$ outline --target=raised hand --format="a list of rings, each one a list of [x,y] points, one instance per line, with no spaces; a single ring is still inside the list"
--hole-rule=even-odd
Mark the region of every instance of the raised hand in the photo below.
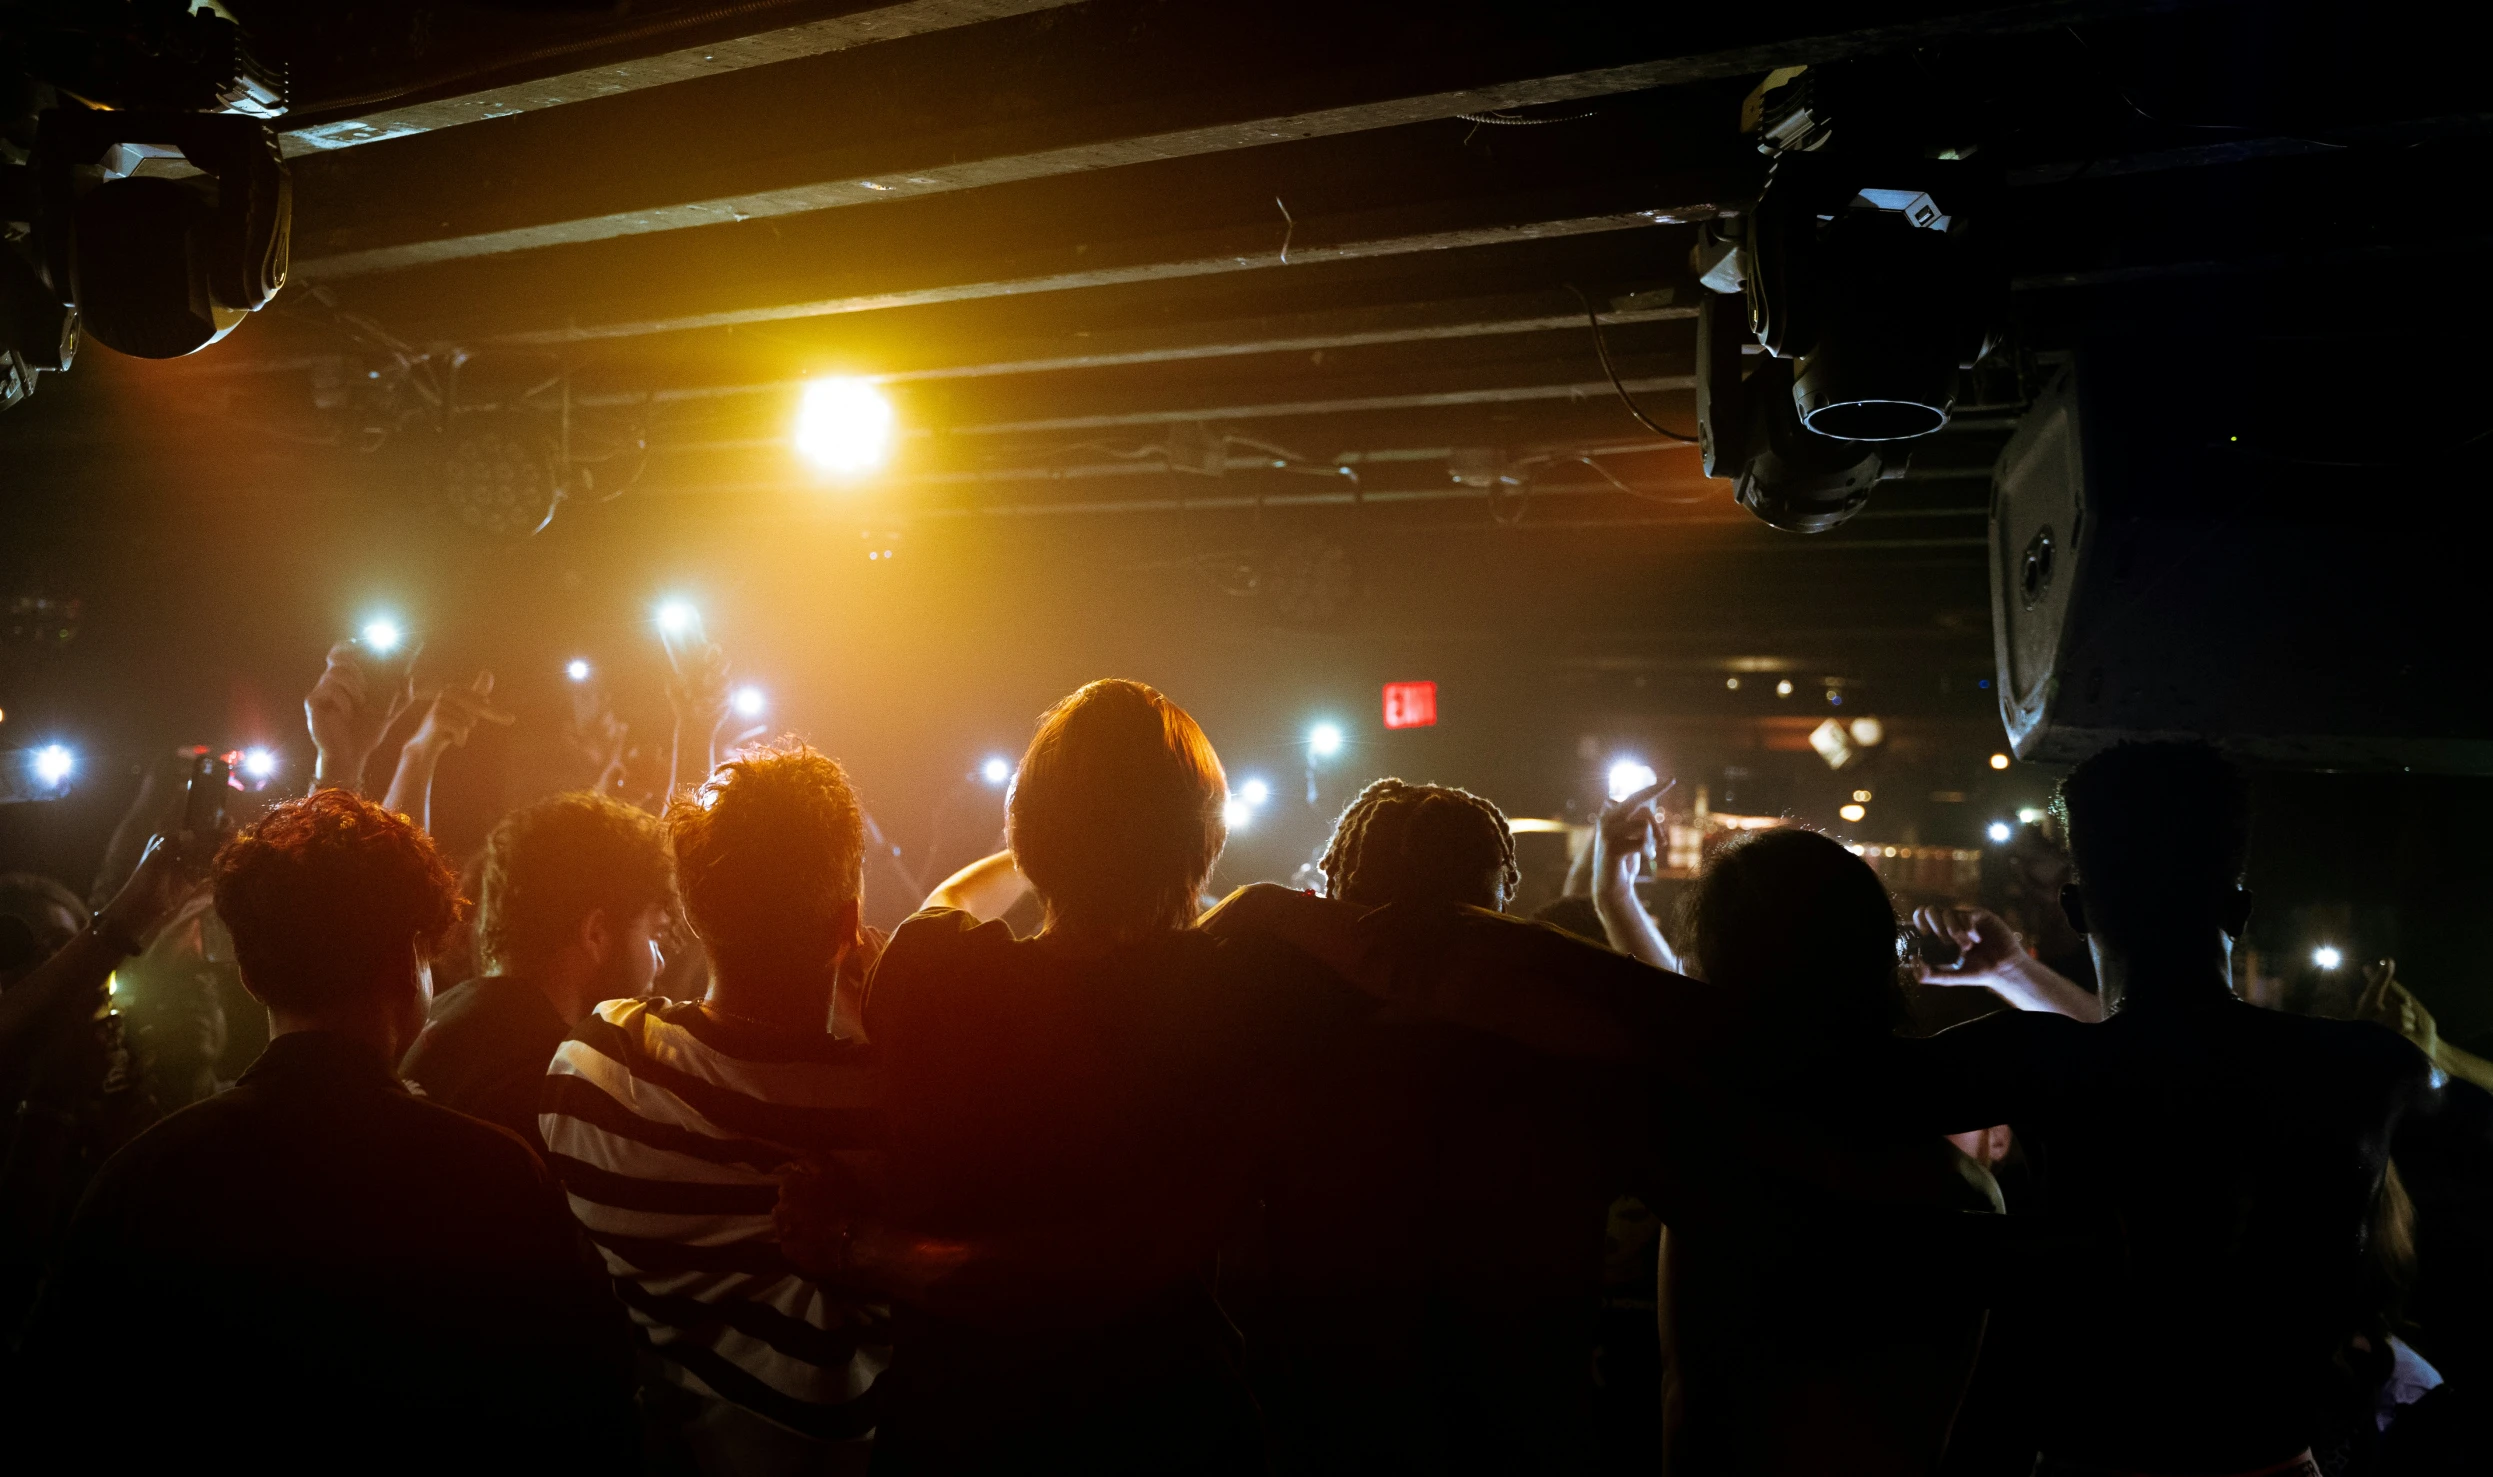
[[[1926,935],[1951,940],[1961,952],[1957,964],[1941,968],[1916,959],[1919,976],[1924,983],[1952,985],[1991,985],[2003,967],[2026,956],[2017,934],[1996,914],[1978,907],[1921,907],[1912,915],[1915,928]]]
[[[496,677],[489,671],[481,671],[467,687],[446,686],[434,698],[407,745],[439,751],[464,746],[480,721],[506,726],[515,721],[514,715],[494,707],[491,699]]]
[[[1665,834],[1658,803],[1677,782],[1663,779],[1605,807],[1595,822],[1593,842],[1593,899],[1612,948],[1656,967],[1677,972],[1681,962],[1636,896],[1633,885]]]
[[[326,668],[304,700],[307,728],[317,750],[314,786],[360,789],[366,764],[382,737],[413,700],[412,655],[404,662],[376,663],[359,642],[345,640],[328,651]]]

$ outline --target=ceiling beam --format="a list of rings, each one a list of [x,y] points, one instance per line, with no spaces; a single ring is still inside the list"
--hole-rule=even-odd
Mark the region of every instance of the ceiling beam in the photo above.
[[[1077,0],[904,0],[860,6],[852,1],[837,5],[779,6],[776,11],[836,9],[836,13],[738,35],[732,27],[772,18],[773,7],[734,6],[726,23],[696,30],[678,25],[617,39],[589,38],[554,50],[537,62],[503,66],[488,74],[413,88],[379,106],[352,102],[322,107],[280,135],[280,149],[289,158],[381,142],[756,68],[1062,6]],[[513,75],[592,56],[594,63],[541,75]],[[635,46],[668,42],[683,42],[672,49],[635,56]]]
[[[856,51],[840,51],[303,159],[296,178],[295,270],[307,280],[328,280],[466,258],[805,213],[1538,105],[1750,76],[1770,69],[1963,36],[2014,32],[2171,6],[2174,0],[1895,0],[1628,10],[1591,0],[1350,7],[1327,0],[1271,0],[1251,6],[1153,0],[1094,1]],[[1734,99],[1709,99],[1716,129],[1730,132]]]

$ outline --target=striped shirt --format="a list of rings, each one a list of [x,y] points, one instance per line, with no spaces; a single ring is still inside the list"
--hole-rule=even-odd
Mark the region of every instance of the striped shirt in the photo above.
[[[787,1262],[773,1232],[779,1168],[808,1157],[864,1199],[879,1174],[876,1084],[866,1046],[825,1036],[799,1041],[677,1001],[623,999],[605,1002],[565,1041],[552,1061],[539,1106],[547,1157],[643,1336],[680,1383],[826,1441],[863,1438],[876,1426],[875,1381],[888,1360],[888,1311],[855,1293],[810,1279]]]

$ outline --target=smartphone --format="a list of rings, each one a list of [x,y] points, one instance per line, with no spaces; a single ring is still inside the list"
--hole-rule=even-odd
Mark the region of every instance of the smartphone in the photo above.
[[[202,751],[192,760],[184,809],[184,829],[195,835],[214,835],[226,828],[228,800],[231,790],[232,765],[226,757]]]
[[[1912,936],[1913,947],[1923,963],[1933,969],[1952,969],[1962,962],[1963,952],[1953,940],[1943,936],[1917,931]]]

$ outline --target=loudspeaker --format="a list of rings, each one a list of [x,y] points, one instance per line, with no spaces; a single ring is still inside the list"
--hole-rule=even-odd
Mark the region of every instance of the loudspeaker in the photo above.
[[[2358,343],[2306,334],[2235,345],[2220,359],[2169,338],[2087,344],[2056,366],[1996,466],[1988,545],[1998,690],[2005,732],[2020,758],[2068,764],[2123,739],[2203,738],[2247,760],[2292,767],[2493,774],[2493,724],[2473,635],[2488,582],[2481,542],[2444,521],[2484,480],[2484,444],[2420,411],[2416,378],[2378,372],[2394,361]]]

